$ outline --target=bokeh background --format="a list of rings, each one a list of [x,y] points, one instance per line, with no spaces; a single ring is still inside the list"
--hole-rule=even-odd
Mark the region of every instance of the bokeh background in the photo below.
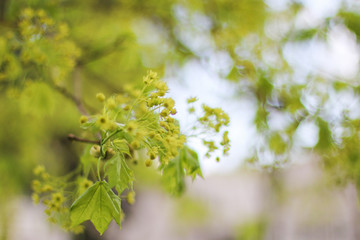
[[[360,3],[355,0],[171,0],[1,0],[0,8],[0,239],[99,239],[97,232],[88,223],[84,234],[74,236],[47,222],[42,206],[33,206],[31,199],[32,168],[41,163],[54,175],[63,175],[75,168],[84,149],[84,144],[69,142],[67,136],[70,132],[82,137],[79,119],[85,109],[91,113],[101,110],[101,104],[96,101],[95,94],[102,91],[107,96],[122,92],[127,86],[140,84],[148,68],[157,71],[168,83],[171,97],[175,99],[181,128],[187,132],[193,121],[187,111],[186,98],[195,96],[199,98],[198,108],[202,102],[214,107],[222,107],[231,117],[229,132],[232,148],[229,154],[219,162],[204,157],[206,150],[198,138],[189,139],[189,143],[199,154],[205,179],[188,180],[186,194],[177,198],[172,197],[162,189],[158,174],[141,166],[133,166],[138,177],[136,184],[137,196],[135,205],[123,205],[126,216],[121,230],[114,223],[101,239],[246,239],[360,239],[359,224],[358,195],[360,180],[360,92],[359,69]],[[31,15],[37,14],[39,21],[28,21]]]

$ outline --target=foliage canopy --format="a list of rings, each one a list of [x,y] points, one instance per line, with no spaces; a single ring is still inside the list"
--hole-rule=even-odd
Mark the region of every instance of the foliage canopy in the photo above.
[[[0,174],[4,187],[0,189],[1,196],[21,190],[32,177],[29,170],[38,163],[46,165],[47,172],[42,166],[35,168],[37,179],[32,182],[34,202],[42,201],[46,206],[50,220],[76,232],[82,230],[76,224],[90,218],[101,234],[113,217],[120,224],[121,213],[120,200],[125,197],[130,203],[134,201],[134,182],[136,174],[131,165],[139,161],[150,167],[156,158],[166,190],[178,196],[184,189],[184,176],[202,176],[197,154],[186,145],[186,133],[182,132],[174,116],[176,112],[174,100],[165,96],[169,87],[150,68],[163,75],[193,60],[203,62],[219,51],[231,58],[229,70],[216,72],[217,77],[236,83],[238,96],[252,100],[256,106],[253,122],[257,130],[257,144],[250,149],[251,157],[248,162],[254,166],[275,168],[286,165],[292,152],[300,147],[296,139],[297,131],[305,125],[316,126],[318,140],[311,148],[320,158],[331,179],[338,183],[354,182],[360,187],[359,112],[359,87],[358,74],[348,77],[324,74],[315,71],[302,73],[285,57],[288,46],[315,42],[328,43],[331,31],[340,27],[358,41],[360,30],[360,16],[351,5],[343,4],[337,13],[312,25],[297,26],[298,19],[305,7],[297,1],[290,1],[284,11],[273,12],[262,0],[213,0],[209,1],[191,0],[132,1],[126,0],[88,1],[30,0],[3,0],[0,5],[0,102],[2,112],[0,123],[3,127],[0,136],[0,149],[2,156],[0,163]],[[223,127],[229,125],[229,117],[220,109],[203,105],[196,123],[208,133],[221,134],[221,143],[207,137],[202,140],[208,150],[207,155],[229,151],[229,133]],[[86,147],[69,143],[61,137],[74,132],[70,139],[78,141],[86,140],[95,145]],[[274,127],[273,121],[279,117],[287,121],[279,127]],[[189,112],[194,113],[192,102],[197,99],[189,99]],[[350,99],[351,105],[337,100],[342,98]],[[61,178],[52,176],[48,172],[65,176]],[[84,131],[78,129],[78,118]],[[85,208],[91,216],[81,213]],[[105,208],[94,208],[95,204]]]

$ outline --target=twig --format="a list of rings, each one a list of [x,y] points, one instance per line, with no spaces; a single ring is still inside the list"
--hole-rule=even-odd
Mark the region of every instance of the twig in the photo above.
[[[89,143],[96,144],[100,145],[100,141],[98,140],[94,140],[84,139],[77,137],[73,134],[69,134],[68,136],[68,140],[73,141],[81,142],[85,143]]]

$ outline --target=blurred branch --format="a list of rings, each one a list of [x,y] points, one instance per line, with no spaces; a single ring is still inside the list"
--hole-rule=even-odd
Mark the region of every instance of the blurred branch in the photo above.
[[[76,97],[67,90],[67,89],[60,86],[56,85],[52,83],[50,84],[49,84],[52,88],[61,94],[65,97],[72,101],[76,106],[80,112],[81,113],[84,115],[88,116],[89,114],[88,112],[81,101],[81,100]]]
[[[7,0],[1,0],[0,3],[0,22],[4,21],[6,8],[7,4]]]
[[[119,36],[114,42],[100,49],[86,51],[86,48],[84,52],[88,52],[88,54],[86,54],[78,61],[77,66],[82,66],[101,59],[102,58],[106,57],[118,50],[120,50],[119,46],[124,44],[124,42],[130,37],[126,36]]]
[[[100,140],[91,140],[79,138],[77,137],[73,134],[69,134],[67,138],[69,139],[67,140],[80,142],[87,143],[96,144],[100,145]]]
[[[58,92],[68,99],[72,101],[76,106],[80,113],[87,116],[90,115],[86,109],[84,105],[81,100],[68,91],[66,88],[53,84],[55,83],[44,81],[44,83],[48,84],[50,87]],[[0,87],[4,88],[5,89],[9,87],[12,83],[11,81],[1,81],[0,83]],[[92,108],[87,105],[86,107],[88,108]]]
[[[84,74],[87,74],[86,77],[86,79],[89,81],[94,81],[92,82],[97,83],[101,82],[102,86],[107,88],[109,91],[117,93],[123,93],[124,91],[125,90],[121,87],[123,86],[118,86],[115,84],[113,84],[105,80],[104,77],[101,76],[93,72],[88,71],[89,72]]]

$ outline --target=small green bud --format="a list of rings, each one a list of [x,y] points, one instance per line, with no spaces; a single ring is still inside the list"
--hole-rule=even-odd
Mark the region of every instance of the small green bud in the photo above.
[[[85,190],[90,187],[93,183],[93,182],[87,179],[85,179],[80,183],[80,187],[84,188]]]
[[[154,138],[156,134],[154,131],[150,131],[152,132],[149,132],[148,136],[151,138]]]
[[[62,194],[60,193],[53,193],[52,196],[52,200],[53,202],[61,204],[63,202],[64,198]]]
[[[45,170],[44,166],[40,165],[38,165],[33,171],[34,174],[38,176],[45,172]]]
[[[99,100],[101,102],[105,101],[105,95],[102,93],[97,93],[96,96],[97,100]]]
[[[116,107],[116,103],[114,99],[115,98],[111,98],[107,100],[107,107],[110,109],[115,109]]]
[[[41,178],[44,180],[48,180],[50,177],[50,175],[48,173],[44,172],[41,174]]]
[[[191,97],[187,99],[187,103],[193,103],[197,101],[198,99],[195,97]]]
[[[130,133],[134,131],[137,127],[137,124],[133,121],[131,121],[127,124],[126,129],[129,133]]]
[[[39,195],[35,193],[32,194],[32,199],[35,205],[39,204],[40,200]]]
[[[112,158],[115,154],[115,152],[113,148],[108,148],[105,155],[105,159],[103,160],[107,160]]]
[[[53,190],[53,188],[49,185],[45,185],[45,186],[41,188],[41,192],[49,192]]]
[[[151,160],[154,160],[156,158],[156,154],[154,152],[150,152],[149,156]]]
[[[90,153],[93,157],[98,158],[100,157],[100,146],[98,145],[93,145],[90,150]]]
[[[40,188],[41,190],[41,185],[40,181],[36,180],[33,180],[32,183],[32,189],[36,192],[40,192],[41,191]]]
[[[146,161],[145,159],[145,163],[146,167],[150,167],[152,164],[152,163],[151,159],[147,159]]]
[[[125,105],[123,108],[125,112],[126,111],[130,110],[130,106],[129,105]]]
[[[88,118],[85,116],[81,116],[80,119],[80,123],[83,124],[87,122],[88,122]]]
[[[170,113],[171,115],[175,115],[177,112],[178,111],[174,108],[172,109],[171,109]]]
[[[131,146],[131,147],[135,148],[133,149],[138,149],[140,147],[140,143],[138,141],[134,141],[130,144]]]
[[[135,192],[133,191],[129,191],[127,195],[127,202],[132,205],[133,204],[135,203]]]

